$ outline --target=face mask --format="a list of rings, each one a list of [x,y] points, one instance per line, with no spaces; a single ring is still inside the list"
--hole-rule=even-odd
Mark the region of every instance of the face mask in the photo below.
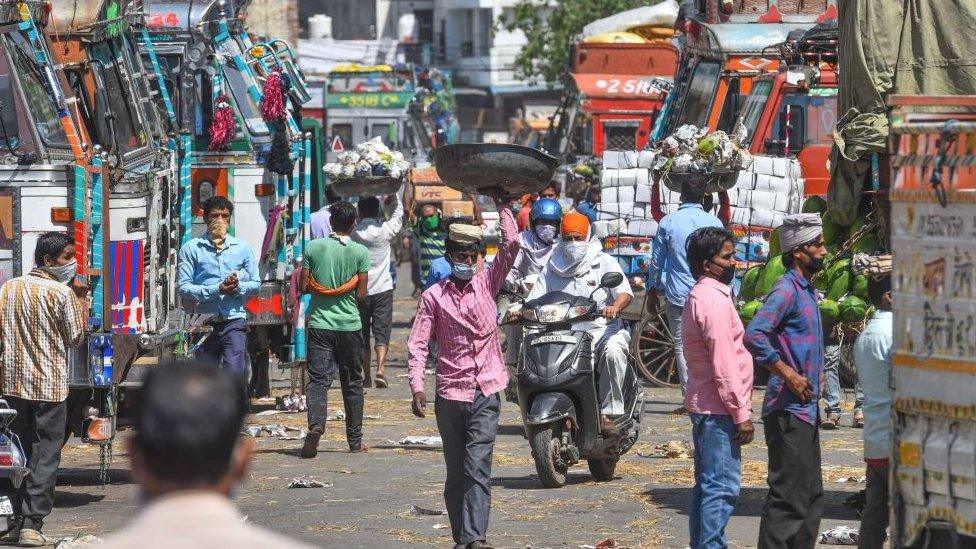
[[[563,254],[568,262],[577,264],[585,258],[589,244],[588,242],[565,241],[563,244]]]
[[[59,282],[66,283],[75,277],[77,273],[77,269],[78,265],[76,260],[73,260],[68,263],[63,265],[48,266],[42,267],[44,271],[56,278]]]
[[[535,235],[543,242],[550,245],[554,240],[558,232],[557,227],[550,225],[539,225],[534,228]]]
[[[469,265],[464,263],[451,262],[452,271],[452,275],[460,280],[466,281],[471,280],[475,273],[476,268],[476,264]]]
[[[434,231],[439,227],[440,223],[439,215],[435,214],[424,218],[424,222],[428,230]]]
[[[221,248],[228,231],[228,223],[222,219],[214,219],[208,223],[208,231],[210,239],[219,250]]]
[[[721,283],[728,285],[733,281],[735,274],[735,268],[730,266],[723,269],[721,274],[717,278]]]

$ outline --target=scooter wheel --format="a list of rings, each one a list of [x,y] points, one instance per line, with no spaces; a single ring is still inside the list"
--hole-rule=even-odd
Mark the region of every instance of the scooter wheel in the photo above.
[[[565,485],[568,467],[564,464],[560,456],[561,446],[561,429],[551,425],[534,427],[530,442],[532,454],[540,481],[543,486],[549,488],[558,488]]]
[[[613,479],[616,466],[619,460],[618,456],[613,458],[589,459],[587,460],[589,471],[597,481],[609,481]]]

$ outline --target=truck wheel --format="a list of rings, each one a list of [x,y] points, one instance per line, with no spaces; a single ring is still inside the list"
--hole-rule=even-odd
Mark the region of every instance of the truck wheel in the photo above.
[[[589,459],[587,460],[589,471],[597,481],[609,481],[613,479],[617,462],[618,464],[619,457],[609,458]]]
[[[540,481],[543,486],[549,488],[559,488],[565,485],[567,472],[567,468],[560,457],[561,443],[561,432],[552,425],[534,427],[530,443],[532,454]]]

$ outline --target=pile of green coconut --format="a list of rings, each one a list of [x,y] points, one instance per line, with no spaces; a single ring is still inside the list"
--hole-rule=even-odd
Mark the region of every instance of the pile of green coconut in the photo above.
[[[823,295],[819,307],[824,328],[829,329],[839,322],[855,324],[863,323],[871,309],[867,288],[868,278],[853,271],[851,259],[856,252],[874,255],[885,253],[882,241],[877,232],[876,224],[869,227],[869,209],[862,212],[850,226],[844,227],[834,222],[824,199],[818,196],[811,196],[805,201],[802,208],[803,213],[817,213],[822,217],[824,238],[828,249],[824,268],[814,279],[815,286]],[[763,265],[757,265],[748,269],[743,276],[738,297],[740,318],[746,326],[762,305],[775,283],[786,274],[779,242],[780,229],[776,228],[770,235],[769,261]]]

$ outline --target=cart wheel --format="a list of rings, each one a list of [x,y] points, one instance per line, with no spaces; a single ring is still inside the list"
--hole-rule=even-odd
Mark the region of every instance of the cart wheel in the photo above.
[[[675,344],[663,308],[639,321],[632,339],[632,353],[636,359],[635,363],[641,374],[647,382],[654,386],[663,387],[678,387],[680,383],[675,357]]]

